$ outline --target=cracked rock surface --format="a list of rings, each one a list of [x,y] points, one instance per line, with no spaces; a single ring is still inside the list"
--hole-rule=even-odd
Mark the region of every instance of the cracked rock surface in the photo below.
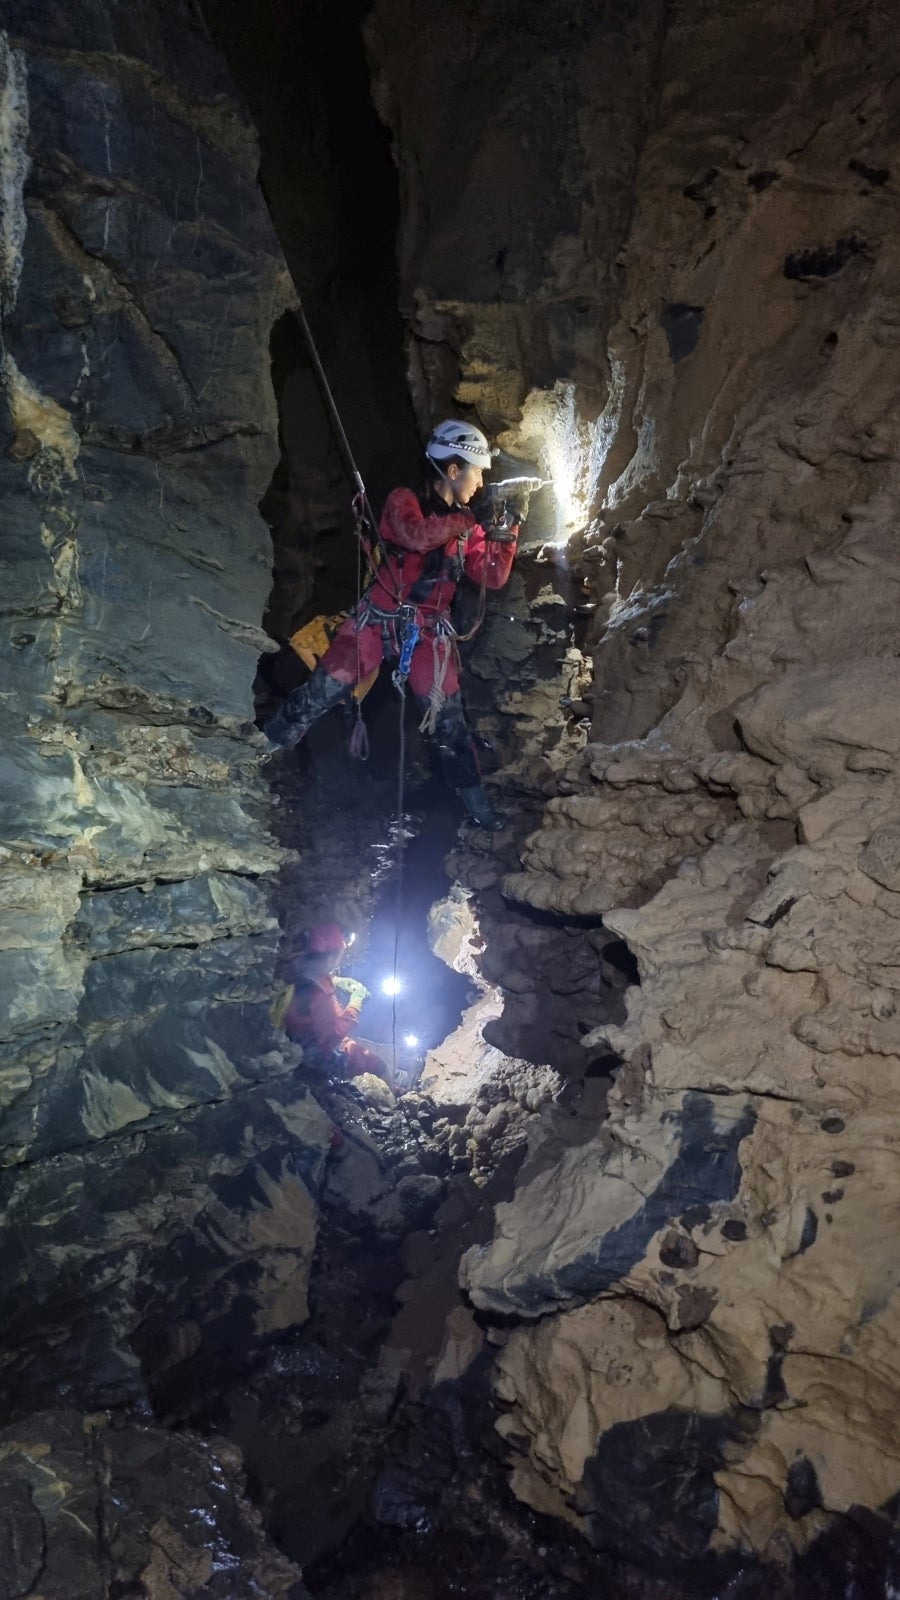
[[[269,1545],[258,1515],[233,1480],[240,1477],[240,1458],[224,1439],[214,1447],[189,1434],[174,1435],[135,1423],[110,1427],[101,1417],[85,1418],[69,1409],[35,1413],[24,1426],[0,1430],[0,1549],[2,1594],[21,1598],[51,1596],[56,1600],[104,1600],[107,1595],[133,1593],[165,1600],[191,1600],[200,1594],[212,1600],[248,1600],[262,1594],[278,1600],[307,1600],[299,1569]]]
[[[0,44],[3,335],[0,476],[4,507],[0,726],[0,1155],[3,1199],[2,1396],[7,1417],[60,1402],[173,1406],[236,1347],[302,1321],[330,1123],[296,1075],[298,1056],[272,1018],[277,928],[266,883],[284,855],[265,823],[251,695],[270,571],[270,539],[256,508],[276,460],[276,418],[267,357],[269,332],[287,297],[286,269],[256,182],[256,136],[194,8],[46,3],[6,7]]]

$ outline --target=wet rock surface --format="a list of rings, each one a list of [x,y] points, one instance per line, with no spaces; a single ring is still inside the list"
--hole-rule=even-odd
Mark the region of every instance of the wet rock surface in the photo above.
[[[133,1421],[111,1425],[101,1417],[58,1410],[35,1413],[25,1424],[0,1431],[0,1592],[15,1600],[52,1596],[54,1600],[106,1600],[106,1596],[132,1594],[177,1600],[203,1596],[213,1600],[246,1600],[261,1594],[282,1600],[309,1600],[299,1568],[271,1547],[257,1511],[242,1492],[240,1458],[224,1439],[214,1445],[188,1434],[175,1435]]]
[[[2,1395],[3,1523],[0,1587],[11,1596],[303,1594],[299,1571],[275,1551],[238,1489],[238,1458],[133,1422],[120,1429],[80,1415],[108,1406],[168,1415],[275,1331],[302,1322],[330,1124],[296,1072],[299,1056],[275,1022],[277,923],[265,884],[284,857],[268,825],[251,696],[270,570],[270,538],[256,508],[278,454],[267,339],[289,289],[281,252],[256,183],[256,136],[193,7],[7,7],[0,36],[0,175],[2,179],[0,485],[3,499],[0,810],[0,1162],[2,1166]]]

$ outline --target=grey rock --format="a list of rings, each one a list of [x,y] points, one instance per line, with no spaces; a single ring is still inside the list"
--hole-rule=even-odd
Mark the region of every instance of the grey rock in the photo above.
[[[244,1496],[240,1460],[233,1448],[222,1443],[220,1450],[190,1434],[173,1435],[134,1423],[112,1427],[70,1409],[38,1413],[26,1425],[0,1431],[0,1595],[5,1600],[40,1594],[59,1600],[104,1600],[109,1593],[144,1592],[191,1600],[198,1594],[222,1600],[306,1600],[299,1570],[267,1541],[259,1516]]]

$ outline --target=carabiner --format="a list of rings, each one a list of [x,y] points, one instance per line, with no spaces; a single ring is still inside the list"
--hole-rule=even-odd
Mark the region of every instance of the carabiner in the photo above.
[[[398,642],[400,646],[399,664],[392,675],[392,682],[399,692],[404,693],[411,666],[412,657],[420,636],[420,631],[415,607],[409,606],[399,607],[400,621],[398,632]]]

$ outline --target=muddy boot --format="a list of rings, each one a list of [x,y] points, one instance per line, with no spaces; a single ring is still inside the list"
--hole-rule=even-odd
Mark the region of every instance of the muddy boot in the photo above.
[[[318,669],[306,684],[292,691],[273,718],[263,726],[262,732],[271,744],[284,748],[296,745],[319,718],[350,695],[352,686],[340,682],[328,673]]]
[[[505,820],[494,810],[490,799],[482,784],[460,789],[459,793],[469,817],[481,828],[488,831],[495,831],[505,826]]]

